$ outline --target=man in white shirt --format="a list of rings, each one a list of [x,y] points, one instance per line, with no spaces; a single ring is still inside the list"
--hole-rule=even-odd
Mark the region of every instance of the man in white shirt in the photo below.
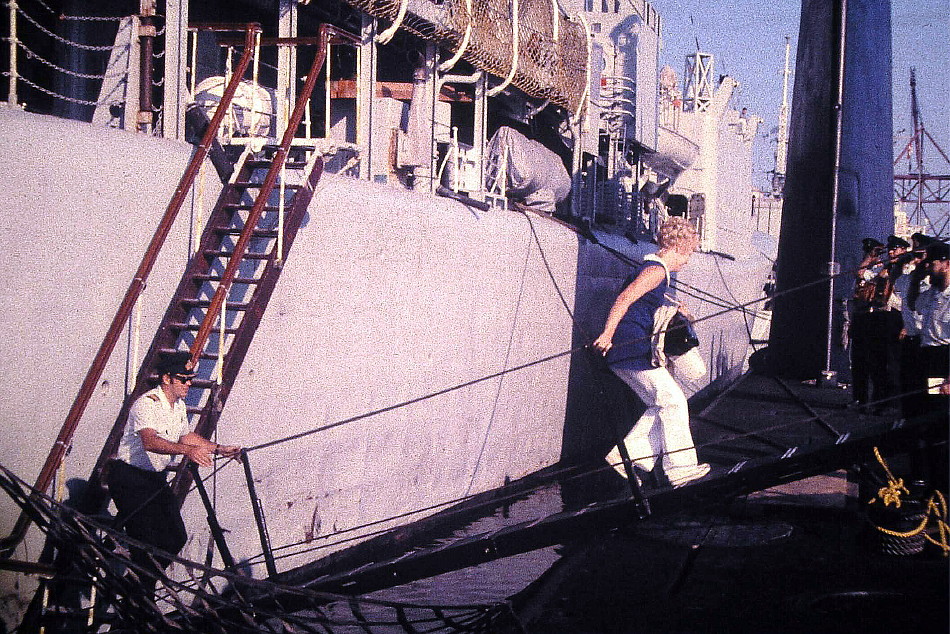
[[[901,408],[905,419],[914,419],[919,413],[914,408],[919,402],[919,395],[926,390],[926,379],[923,375],[920,357],[920,332],[922,324],[922,316],[916,309],[920,293],[930,287],[929,278],[924,261],[926,254],[925,246],[933,240],[921,234],[914,234],[914,248],[902,269],[901,274],[894,282],[893,296],[898,298],[902,320],[902,329],[900,333],[901,354],[900,365]]]
[[[936,392],[942,395],[950,395],[950,382],[948,368],[950,364],[950,246],[943,242],[938,241],[927,247],[926,262],[930,276],[930,288],[921,293],[916,303],[916,309],[921,315],[921,346],[925,355],[925,365],[931,378],[943,380],[938,382],[933,381]]]
[[[118,518],[129,536],[176,556],[185,544],[187,535],[176,499],[167,483],[166,471],[176,456],[181,455],[200,466],[212,466],[212,454],[233,457],[241,451],[241,447],[218,445],[189,430],[185,400],[195,375],[188,351],[162,356],[156,365],[159,384],[139,397],[131,407],[126,427],[114,460],[110,462],[107,478],[110,493],[118,510]],[[144,572],[149,578],[142,580],[147,590],[154,591],[158,566],[164,569],[171,560],[159,554],[153,558],[141,549],[132,549],[132,561],[140,567],[136,574]]]

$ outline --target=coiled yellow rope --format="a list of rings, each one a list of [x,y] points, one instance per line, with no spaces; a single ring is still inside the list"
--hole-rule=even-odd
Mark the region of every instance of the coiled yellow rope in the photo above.
[[[923,532],[926,540],[942,549],[944,558],[950,556],[950,525],[948,525],[948,508],[946,498],[939,490],[935,490],[927,502],[922,522],[916,528],[905,532],[891,530],[874,524],[875,528],[882,533],[895,537],[906,538],[913,537]],[[869,504],[875,503],[879,497],[886,507],[894,503],[895,508],[900,508],[901,504],[900,496],[903,492],[909,495],[909,491],[904,485],[903,480],[894,476],[886,462],[881,455],[877,447],[874,447],[874,454],[886,473],[888,480],[888,485],[878,490],[878,498],[870,499]],[[934,538],[925,531],[931,519],[933,519],[938,537]]]
[[[901,493],[905,493],[909,495],[909,491],[904,485],[903,479],[896,478],[890,470],[889,467],[881,455],[877,447],[874,447],[874,453],[876,458],[883,468],[887,476],[888,481],[888,485],[878,490],[878,496],[883,502],[885,506],[889,506],[894,503],[895,508],[900,508],[901,504]],[[874,503],[877,499],[871,499],[869,503]]]

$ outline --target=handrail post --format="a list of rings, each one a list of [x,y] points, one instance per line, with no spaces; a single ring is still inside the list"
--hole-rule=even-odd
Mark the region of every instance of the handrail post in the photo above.
[[[150,133],[153,119],[152,83],[154,42],[157,32],[154,21],[155,11],[155,0],[141,0],[139,31],[140,50],[139,63],[140,72],[139,81],[139,111],[137,115],[137,132]]]
[[[265,519],[259,497],[257,495],[246,450],[241,450],[240,459],[243,465],[250,499],[258,531],[266,568],[269,577],[274,577],[277,573],[274,557],[271,547]]]
[[[219,524],[215,510],[200,475],[197,464],[189,462],[188,467],[192,472],[194,482],[206,511],[208,524],[214,541],[218,549],[226,569],[231,570],[235,570],[235,561],[226,542],[224,534],[224,529]]]
[[[146,286],[146,281],[194,181],[199,169],[206,157],[216,137],[218,129],[249,63],[253,47],[254,35],[262,29],[259,24],[252,23],[245,26],[245,48],[238,69],[222,96],[219,106],[177,187],[140,263],[138,268],[85,377],[78,393],[33,487],[39,493],[46,491],[57,468],[68,450],[74,433],[140,294]],[[0,557],[8,556],[23,537],[32,520],[26,512],[21,512],[10,535],[0,540]]]
[[[17,91],[17,58],[18,54],[17,43],[17,4],[16,0],[9,0],[8,4],[9,8],[9,62],[10,68],[8,94],[8,104],[16,107],[18,98]]]

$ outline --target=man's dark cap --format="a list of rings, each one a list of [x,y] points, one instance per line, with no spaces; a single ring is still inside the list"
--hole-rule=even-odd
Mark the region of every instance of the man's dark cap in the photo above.
[[[162,354],[156,364],[156,370],[159,376],[167,374],[174,374],[188,376],[194,376],[195,374],[191,364],[191,354],[186,351],[178,351],[178,352]]]
[[[918,246],[915,248],[924,248],[935,241],[935,239],[922,233],[918,232],[919,233],[914,233],[911,237],[912,242]]]
[[[884,247],[884,244],[877,240],[869,237],[862,240],[863,249],[866,253],[870,252],[876,248]]]
[[[905,240],[898,236],[892,235],[887,238],[887,249],[892,250],[898,248],[909,248],[910,244]]]
[[[950,260],[950,245],[938,240],[936,240],[926,247],[926,256],[925,261],[928,262],[943,260]]]

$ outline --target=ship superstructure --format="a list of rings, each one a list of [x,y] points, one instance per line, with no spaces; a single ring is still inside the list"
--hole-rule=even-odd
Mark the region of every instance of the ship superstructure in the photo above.
[[[148,384],[151,358],[167,349],[191,349],[200,371],[189,405],[202,433],[249,448],[246,473],[232,462],[215,473],[211,492],[238,569],[259,577],[298,572],[322,557],[553,465],[602,454],[615,439],[615,420],[583,352],[630,268],[653,249],[652,233],[666,214],[686,215],[701,228],[704,250],[679,278],[694,307],[710,374],[688,392],[721,388],[744,368],[754,311],[733,309],[759,300],[770,262],[751,245],[754,222],[748,213],[755,120],[731,107],[732,78],[713,86],[711,57],[697,54],[683,100],[670,74],[656,69],[662,20],[649,3],[501,0],[282,2],[144,3],[138,15],[113,22],[115,36],[100,50],[74,54],[85,64],[95,55],[110,69],[98,84],[78,76],[57,83],[72,100],[60,105],[21,65],[8,82],[10,99],[34,109],[92,121],[94,125],[5,108],[0,114],[13,151],[6,160],[10,244],[31,244],[4,261],[13,297],[57,299],[6,317],[1,331],[16,333],[39,311],[49,342],[18,352],[19,361],[56,380],[35,383],[7,405],[16,433],[36,433],[37,443],[0,460],[44,489],[73,480],[72,503],[104,511],[100,477],[129,403]],[[185,556],[201,560],[214,540],[201,500],[190,494],[183,505],[192,532]],[[70,43],[103,30],[99,22],[66,20]],[[15,21],[42,14],[46,4],[11,3]],[[8,537],[8,553],[40,548]],[[132,273],[151,234],[154,249]],[[5,533],[25,526],[9,512]],[[164,207],[161,241],[152,233]],[[190,475],[181,475],[177,490],[186,493]],[[62,3],[65,16],[85,3]],[[632,424],[633,410],[623,410],[618,419]],[[48,442],[66,418],[51,452]],[[63,250],[69,258],[38,257]]]

